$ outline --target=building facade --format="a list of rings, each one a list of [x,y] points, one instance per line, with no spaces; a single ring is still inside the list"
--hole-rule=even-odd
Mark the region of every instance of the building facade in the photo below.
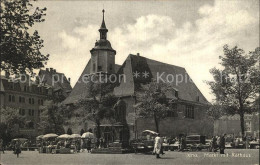
[[[242,136],[240,122],[240,117],[237,113],[236,115],[230,116],[223,116],[218,120],[214,121],[214,134],[216,135],[220,135],[225,133],[228,134],[232,134],[235,136],[241,137]],[[244,115],[244,119],[245,135],[254,137],[259,138],[259,113],[254,113],[250,114],[246,114]]]
[[[35,137],[37,134],[37,124],[39,121],[39,117],[40,113],[39,108],[43,104],[45,100],[52,98],[53,88],[50,86],[42,84],[38,84],[30,80],[29,75],[24,79],[21,77],[12,78],[8,76],[1,76],[1,81],[0,79],[1,86],[0,99],[1,109],[12,108],[18,110],[19,114],[25,117],[25,125],[15,126],[17,131],[13,132],[13,136]],[[4,121],[6,119],[1,118],[1,121]]]
[[[120,99],[119,103],[120,105],[114,111],[120,111],[122,121],[125,119],[127,125],[128,133],[124,131],[125,125],[121,122],[114,124],[105,122],[101,123],[102,136],[106,139],[116,139],[121,141],[126,133],[129,139],[138,138],[144,130],[148,129],[155,130],[155,125],[153,119],[141,119],[136,117],[136,105],[140,102],[136,96],[143,84],[148,84],[154,79],[171,83],[174,89],[174,92],[169,94],[168,98],[174,102],[173,108],[175,109],[175,113],[169,112],[168,117],[160,121],[159,127],[160,133],[164,136],[177,136],[181,134],[194,134],[213,135],[213,121],[206,116],[206,111],[210,104],[192,81],[185,69],[181,67],[164,63],[143,57],[138,52],[137,55],[130,54],[126,59],[122,65],[115,64],[115,59],[116,51],[112,48],[111,44],[108,40],[106,27],[104,19],[104,9],[103,12],[103,18],[101,26],[99,30],[100,34],[100,39],[95,44],[94,48],[90,51],[91,55],[91,59],[90,59],[69,96],[62,102],[67,105],[72,105],[82,98],[86,98],[90,95],[86,91],[88,83],[82,83],[82,81],[86,75],[98,74],[107,75],[116,75],[117,79],[114,85],[113,94]],[[81,128],[87,129],[90,128],[94,128],[95,126],[92,122],[86,121],[85,123],[70,125],[74,132],[79,132]],[[184,79],[181,82],[177,81],[173,78],[181,77]]]
[[[13,134],[15,136],[21,136],[30,138],[38,136],[38,125],[40,118],[41,108],[47,100],[51,100],[62,101],[68,96],[71,89],[70,83],[67,79],[64,74],[55,72],[57,71],[46,67],[46,70],[41,70],[38,77],[33,82],[30,77],[25,74],[18,77],[10,77],[6,72],[6,76],[1,76],[0,83],[0,105],[1,109],[5,109],[12,108],[18,111],[20,115],[25,117],[25,124],[20,126],[16,125]],[[5,120],[1,115],[1,122]],[[55,76],[58,77],[60,78],[55,78]],[[59,79],[55,81],[54,79]]]

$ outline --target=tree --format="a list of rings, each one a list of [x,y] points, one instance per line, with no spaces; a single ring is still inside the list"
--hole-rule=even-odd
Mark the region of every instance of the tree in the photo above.
[[[97,75],[92,75],[93,77],[88,80],[87,85],[86,92],[88,93],[88,97],[82,99],[78,101],[77,106],[82,108],[79,108],[76,113],[81,114],[82,118],[82,120],[86,121],[87,120],[93,121],[96,125],[97,130],[96,134],[97,138],[101,138],[101,132],[100,128],[101,122],[104,118],[113,120],[114,114],[113,107],[117,100],[111,93],[112,89],[112,88],[111,84],[107,83],[103,83],[103,81],[99,81],[99,76]]]
[[[70,135],[74,134],[73,133],[71,128],[68,128],[67,130],[67,134]]]
[[[214,104],[209,108],[207,110],[207,115],[211,117],[213,120],[217,120],[224,115],[226,115],[226,111],[225,107],[222,106],[215,103],[216,104]]]
[[[167,117],[168,112],[172,109],[170,109],[169,99],[166,97],[168,92],[169,92],[174,89],[172,88],[171,88],[170,84],[166,83],[159,82],[159,83],[154,80],[152,80],[152,82],[148,84],[142,86],[141,92],[137,95],[137,100],[141,103],[137,104],[137,116],[143,118],[153,118],[155,124],[156,130],[159,134],[159,124],[160,120],[166,117]]]
[[[62,107],[59,105],[55,104],[51,101],[47,103],[44,104],[47,104],[42,107],[41,106],[41,111],[42,111],[40,115],[39,130],[44,134],[50,133],[63,134],[65,133],[63,126],[64,122],[64,117],[61,112],[62,111]]]
[[[220,56],[222,69],[214,68],[210,70],[211,74],[213,75],[214,81],[209,81],[207,82],[216,98],[216,102],[221,105],[224,106],[228,113],[240,115],[240,121],[242,136],[244,136],[244,130],[245,132],[244,123],[244,114],[251,111],[250,107],[257,96],[259,91],[260,74],[259,67],[260,48],[254,49],[256,50],[247,54],[241,49],[236,46],[230,49],[227,44],[223,48],[224,52],[224,56]]]
[[[24,116],[20,115],[18,109],[10,108],[11,107],[7,107],[5,108],[1,108],[0,115],[0,120],[1,118],[0,125],[0,137],[3,138],[5,144],[9,141],[10,141],[12,137],[11,138],[11,134],[14,130],[16,124],[17,125],[21,126],[25,124],[25,120]]]
[[[47,14],[45,14],[46,8],[41,9],[37,7],[33,13],[31,10],[33,7],[29,0],[5,0],[1,2],[0,15],[1,25],[0,23],[1,39],[0,49],[1,51],[1,69],[11,74],[16,73],[23,73],[26,71],[33,74],[33,69],[38,69],[44,66],[44,65],[48,59],[49,55],[43,55],[40,51],[43,46],[43,41],[40,37],[36,29],[32,34],[28,30],[36,23],[42,22],[44,21],[43,17]]]

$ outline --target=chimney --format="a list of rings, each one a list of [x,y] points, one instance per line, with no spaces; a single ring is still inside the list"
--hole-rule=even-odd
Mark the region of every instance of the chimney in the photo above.
[[[68,78],[69,84],[71,80],[71,79],[72,78]]]
[[[138,54],[137,52],[137,56],[140,56],[139,52]]]
[[[53,68],[50,68],[50,72],[52,73],[53,72]]]
[[[54,69],[53,72],[56,73],[56,69]]]
[[[8,78],[10,77],[10,73],[7,71],[5,71],[5,77]]]
[[[49,68],[46,68],[46,71],[49,72]]]

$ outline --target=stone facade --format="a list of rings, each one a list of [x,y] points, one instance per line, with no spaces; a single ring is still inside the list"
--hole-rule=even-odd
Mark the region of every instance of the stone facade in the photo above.
[[[136,98],[136,94],[139,92],[142,85],[150,83],[152,79],[158,79],[158,75],[161,75],[159,79],[166,79],[172,76],[182,76],[185,81],[181,82],[171,82],[175,92],[168,94],[167,98],[176,101],[176,114],[171,114],[166,118],[161,120],[159,125],[160,133],[165,136],[177,136],[180,134],[190,134],[213,135],[213,121],[209,120],[206,114],[206,111],[210,104],[197,87],[190,79],[189,75],[184,68],[177,66],[164,63],[143,57],[138,52],[137,55],[130,54],[123,63],[122,65],[118,65],[114,64],[116,51],[112,48],[110,43],[107,39],[107,34],[108,30],[106,28],[103,14],[103,21],[99,30],[100,34],[100,40],[96,41],[95,46],[90,52],[91,54],[91,58],[86,66],[69,96],[62,102],[69,106],[74,104],[79,100],[83,98],[88,98],[89,94],[86,90],[89,84],[80,82],[86,76],[102,73],[103,74],[116,74],[118,80],[114,83],[113,94],[124,102],[126,106],[121,109],[123,116],[121,117],[126,119],[127,128],[130,132],[126,132],[129,139],[134,139],[139,137],[142,131],[148,129],[155,130],[155,125],[153,119],[138,119],[136,116],[136,111],[135,107],[139,102]],[[102,121],[100,125],[103,125],[104,131],[110,131],[110,135],[114,132],[118,132],[117,135],[111,135],[118,137],[123,137],[124,130],[120,125],[116,125]],[[70,125],[77,132],[82,128],[86,128],[86,124],[81,123],[79,127]],[[86,121],[88,128],[96,126],[94,125],[90,125],[88,121]],[[137,73],[141,76],[133,76]],[[148,76],[143,76],[144,72]],[[112,67],[108,67],[111,63]],[[97,68],[99,64],[101,67]],[[115,68],[114,73],[113,68]]]
[[[233,116],[223,116],[218,120],[214,121],[214,135],[220,135],[225,133],[228,134],[233,134],[236,136],[241,136],[242,134],[241,132],[240,119],[239,115],[235,115]],[[244,117],[245,131],[245,135],[251,136],[259,138],[259,113],[255,113],[251,114],[245,114]]]
[[[1,76],[1,81],[0,79],[1,87],[0,97],[1,103],[1,108],[6,108],[8,107],[16,109],[19,111],[19,114],[25,116],[26,121],[25,122],[25,126],[20,128],[16,126],[17,130],[17,131],[13,133],[14,135],[35,136],[37,135],[37,124],[39,120],[40,111],[39,110],[40,107],[46,99],[49,99],[52,95],[53,90],[51,87],[43,85],[37,84],[28,78],[26,82],[22,81],[22,83],[20,78],[12,79],[8,77]],[[1,118],[2,122],[3,121],[5,120]]]

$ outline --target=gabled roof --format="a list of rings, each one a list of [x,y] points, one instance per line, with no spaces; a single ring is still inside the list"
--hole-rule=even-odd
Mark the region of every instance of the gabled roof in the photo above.
[[[87,92],[86,92],[88,87],[88,83],[84,83],[83,81],[85,76],[89,74],[90,74],[91,64],[91,59],[90,59],[87,64],[79,78],[72,91],[68,97],[63,101],[64,104],[68,104],[75,103],[75,102],[81,100],[79,99],[85,98],[89,96]],[[120,65],[115,64],[115,72],[117,72],[120,67]]]
[[[117,75],[124,75],[125,77],[122,76],[120,81],[116,85],[114,89],[114,94],[119,97],[126,96],[130,96],[135,95],[136,92],[140,90],[141,84],[146,84],[151,82],[152,78],[155,79],[162,78],[164,81],[168,75],[172,75],[176,79],[176,75],[181,76],[187,81],[177,83],[176,81],[171,82],[173,86],[178,92],[178,99],[194,102],[200,102],[198,103],[208,104],[208,102],[201,92],[193,82],[189,81],[189,76],[184,68],[160,62],[153,60],[140,56],[132,55],[130,54],[119,69],[119,65],[114,66],[116,71],[117,71]],[[70,95],[66,99],[63,103],[68,104],[73,103],[79,100],[88,96],[86,92],[87,87],[86,84],[82,82],[83,76],[90,73],[90,65],[91,61],[90,59],[81,75],[78,81],[74,87]],[[139,73],[139,76],[133,76],[137,73]],[[148,76],[144,76],[145,72]],[[125,78],[126,81],[122,80]]]
[[[70,83],[66,77],[63,73],[55,72],[57,71],[52,69],[50,70],[43,70],[41,69],[39,73],[39,77],[41,77],[41,79],[39,79],[43,82],[39,82],[50,86],[53,87],[54,91],[58,91],[59,89],[64,92],[63,93],[64,96],[67,97],[69,92],[72,90]],[[52,80],[55,79],[56,77],[56,80]]]
[[[145,84],[149,83],[153,78],[162,82],[167,80],[167,78],[172,85],[178,92],[178,98],[182,100],[197,102],[208,104],[207,100],[200,91],[197,87],[191,80],[188,74],[184,68],[177,66],[164,63],[150,59],[140,56],[132,55],[130,54],[120,69],[118,74],[124,74],[126,77],[126,82],[121,82],[119,86],[114,89],[114,94],[117,96],[121,96],[134,95],[136,91],[139,91],[141,84]],[[175,78],[179,78],[180,81],[180,77],[184,77],[182,82],[177,82]],[[140,76],[133,76],[137,74]],[[172,82],[172,77],[174,78]],[[146,72],[146,77],[145,75]],[[199,102],[198,100],[199,97]]]

